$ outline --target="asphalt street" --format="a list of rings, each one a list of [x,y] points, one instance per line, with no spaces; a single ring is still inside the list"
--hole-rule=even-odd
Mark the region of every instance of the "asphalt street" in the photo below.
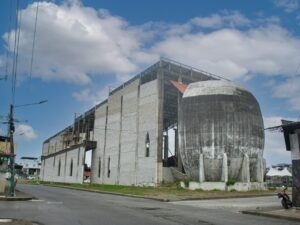
[[[242,211],[248,204],[248,208],[272,205],[278,203],[271,197],[267,197],[248,199],[238,199],[175,202],[162,202],[139,198],[134,198],[105,194],[87,192],[54,187],[27,185],[19,185],[18,188],[23,191],[33,195],[38,198],[30,201],[14,202],[0,202],[0,218],[16,218],[34,221],[40,224],[51,225],[228,225],[243,225],[241,224],[250,225],[279,225],[298,224],[298,223],[284,220],[243,214],[239,213],[239,207]]]

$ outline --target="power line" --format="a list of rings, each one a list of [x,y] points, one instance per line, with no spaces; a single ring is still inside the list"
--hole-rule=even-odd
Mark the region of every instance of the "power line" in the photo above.
[[[11,48],[10,50],[11,35],[12,19],[12,9],[13,9],[12,5],[12,1],[10,1],[10,11],[9,9],[10,13],[9,20],[8,30],[7,45],[8,43],[6,54],[6,60],[5,73],[4,80],[7,80],[8,76],[9,59],[9,55]]]
[[[16,11],[16,15],[15,32],[15,36],[14,55],[13,63],[12,76],[12,104],[14,104],[16,87],[17,79],[18,58],[19,54],[19,45],[20,39],[21,21],[21,14],[19,0],[17,0]]]
[[[36,37],[37,25],[38,16],[39,6],[39,2],[37,2],[36,9],[35,21],[34,28],[33,40],[32,45],[31,59],[30,66],[30,74],[29,72],[30,79],[30,83],[31,81],[32,74],[33,64],[34,55],[35,41]]]

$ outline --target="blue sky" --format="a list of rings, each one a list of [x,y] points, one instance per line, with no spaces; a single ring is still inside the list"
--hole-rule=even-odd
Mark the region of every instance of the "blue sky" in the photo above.
[[[266,127],[279,124],[281,118],[299,119],[300,113],[299,85],[300,43],[300,0],[283,0],[219,1],[215,0],[205,1],[190,0],[140,1],[107,0],[95,1],[90,0],[40,1],[37,26],[32,75],[29,75],[35,17],[37,2],[21,0],[21,32],[19,48],[18,81],[15,101],[17,105],[46,99],[50,102],[45,104],[15,109],[16,119],[29,121],[17,124],[16,139],[18,146],[18,156],[41,156],[42,141],[72,123],[75,113],[82,113],[94,105],[107,97],[109,88],[113,88],[154,63],[162,56],[223,76],[243,85],[253,93],[260,103]],[[5,75],[7,61],[6,54],[8,43],[8,36],[13,37],[14,30],[10,23],[10,3],[15,8],[15,1],[2,0],[0,10],[0,68],[1,76]],[[264,154],[268,165],[283,162],[290,162],[290,154],[285,152],[282,134],[266,132],[266,146]],[[0,115],[7,115],[11,93],[11,77],[6,81],[0,80]],[[3,134],[7,129],[5,125],[0,125]]]

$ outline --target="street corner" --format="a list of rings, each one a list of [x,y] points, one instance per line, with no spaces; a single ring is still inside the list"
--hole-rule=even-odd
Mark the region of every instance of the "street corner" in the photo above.
[[[15,196],[0,195],[0,201],[26,201],[34,199],[34,196],[31,195],[27,193],[17,190],[16,189]],[[0,223],[1,225],[3,224],[1,223]]]
[[[242,211],[243,214],[247,214],[263,216],[276,218],[283,219],[300,222],[300,209],[298,208],[283,209],[281,208],[269,208],[263,209],[259,208],[255,210],[248,210]]]

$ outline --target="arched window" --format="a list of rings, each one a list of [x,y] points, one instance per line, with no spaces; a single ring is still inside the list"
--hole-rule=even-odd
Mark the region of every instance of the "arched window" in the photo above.
[[[70,176],[72,176],[73,172],[73,159],[71,159],[70,168]]]
[[[60,176],[61,170],[61,160],[59,158],[58,169],[58,176]]]
[[[145,156],[148,157],[150,156],[150,142],[149,133],[147,132],[146,136],[145,145],[146,149],[145,150]]]
[[[98,168],[98,176],[100,179],[101,175],[101,157],[99,157]]]

